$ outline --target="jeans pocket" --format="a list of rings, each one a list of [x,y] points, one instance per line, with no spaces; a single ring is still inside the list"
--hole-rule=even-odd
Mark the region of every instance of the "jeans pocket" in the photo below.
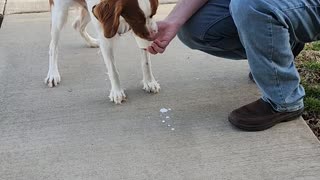
[[[291,35],[291,38],[293,38],[297,41],[307,43],[305,42],[310,42],[315,41],[320,39],[320,6],[311,6],[306,5],[292,9],[288,9],[282,12],[286,15],[285,16],[289,26],[289,31]]]

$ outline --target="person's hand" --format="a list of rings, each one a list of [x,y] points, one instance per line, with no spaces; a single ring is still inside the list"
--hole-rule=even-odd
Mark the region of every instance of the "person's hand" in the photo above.
[[[176,35],[180,27],[175,24],[168,21],[159,21],[158,23],[157,21],[158,29],[158,33],[152,36],[151,39],[153,42],[147,49],[151,54],[155,54],[162,53],[164,52],[166,48],[172,40]]]

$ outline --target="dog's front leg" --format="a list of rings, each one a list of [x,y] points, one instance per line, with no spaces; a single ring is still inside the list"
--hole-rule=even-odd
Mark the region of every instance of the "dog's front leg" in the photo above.
[[[126,100],[126,96],[123,89],[122,89],[120,85],[119,74],[118,70],[116,67],[114,58],[113,45],[114,47],[113,40],[115,38],[109,39],[107,39],[100,35],[100,48],[108,71],[108,75],[111,83],[111,89],[109,97],[111,101],[117,104],[121,104],[121,102]]]
[[[121,104],[121,102],[126,100],[126,96],[123,90],[120,85],[119,74],[115,64],[114,53],[113,54],[114,41],[115,37],[107,39],[104,35],[104,31],[100,23],[93,14],[92,12],[93,6],[94,6],[101,2],[100,0],[86,0],[88,9],[90,14],[93,25],[94,25],[97,32],[100,49],[103,56],[104,61],[107,68],[108,73],[111,84],[111,89],[109,97],[111,101],[117,104]]]
[[[143,81],[142,79],[143,85],[143,89],[148,92],[154,93],[158,93],[160,91],[160,87],[159,83],[155,80],[152,70],[150,58],[150,53],[146,51],[148,50],[142,49],[141,50],[141,55],[142,57],[141,62],[143,74]]]

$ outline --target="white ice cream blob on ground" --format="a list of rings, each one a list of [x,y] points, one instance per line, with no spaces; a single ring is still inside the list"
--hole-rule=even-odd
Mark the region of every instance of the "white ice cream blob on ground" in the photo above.
[[[161,108],[160,111],[161,113],[165,113],[168,112],[168,109],[164,108]]]

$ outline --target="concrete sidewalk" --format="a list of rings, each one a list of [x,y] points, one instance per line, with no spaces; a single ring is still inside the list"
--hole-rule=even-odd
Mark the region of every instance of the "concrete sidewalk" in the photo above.
[[[123,105],[115,105],[109,102],[107,97],[110,86],[106,79],[106,69],[98,49],[86,48],[82,39],[71,27],[70,21],[62,33],[59,58],[60,72],[62,76],[61,86],[51,89],[44,85],[43,80],[46,76],[48,63],[48,47],[50,39],[50,13],[31,14],[7,15],[0,33],[0,166],[0,179],[8,180],[15,179],[35,180],[78,179],[123,179],[138,180],[145,179],[174,180],[178,179],[203,180],[207,179],[264,180],[278,179],[285,180],[300,179],[317,180],[320,176],[320,144],[302,119],[280,124],[269,130],[261,132],[244,132],[233,128],[227,121],[228,113],[233,109],[257,99],[259,95],[256,85],[248,81],[248,66],[246,61],[234,61],[216,58],[202,53],[188,49],[175,39],[165,54],[152,57],[154,72],[163,89],[159,94],[151,95],[143,92],[140,84],[141,74],[138,50],[132,37],[128,35],[123,36],[116,49],[116,58],[123,86],[129,98]],[[159,112],[161,108],[172,108],[168,120],[163,124]],[[161,6],[158,18],[162,18],[172,6]]]

